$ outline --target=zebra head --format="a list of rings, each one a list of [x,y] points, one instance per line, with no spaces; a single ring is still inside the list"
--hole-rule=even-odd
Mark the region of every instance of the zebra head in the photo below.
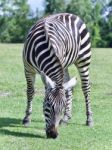
[[[45,97],[43,105],[43,110],[45,118],[46,126],[46,132],[47,138],[56,138],[58,136],[57,127],[58,127],[60,122],[63,117],[64,112],[66,103],[65,89],[66,91],[68,88],[72,88],[76,83],[76,79],[74,78],[69,81],[61,86],[56,85],[55,82],[54,82],[48,77],[43,73],[42,72],[41,77],[43,82],[45,86]]]

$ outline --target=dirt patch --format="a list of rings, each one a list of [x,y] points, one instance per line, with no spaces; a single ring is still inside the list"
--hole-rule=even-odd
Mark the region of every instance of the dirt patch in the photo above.
[[[0,91],[0,97],[6,97],[11,95],[10,92],[4,91]]]
[[[43,89],[35,89],[35,95],[40,96],[44,96],[45,94],[45,90]],[[26,92],[26,89],[23,90]]]

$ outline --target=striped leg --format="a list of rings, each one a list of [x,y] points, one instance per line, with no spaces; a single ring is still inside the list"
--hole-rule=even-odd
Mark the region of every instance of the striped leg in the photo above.
[[[27,85],[27,105],[26,112],[25,116],[23,120],[23,124],[27,126],[30,122],[30,116],[32,112],[32,102],[34,94],[34,88],[35,78],[35,74],[34,73],[30,73],[26,71],[25,70],[25,74]]]
[[[66,99],[66,106],[63,119],[62,118],[62,122],[63,122],[67,123],[70,118],[71,120],[72,112],[72,89],[69,89],[65,91]],[[70,77],[68,71],[68,69],[69,68],[65,69],[64,74],[64,83],[69,81],[70,79]]]
[[[81,78],[82,88],[85,99],[86,107],[86,112],[87,118],[86,125],[91,126],[93,125],[92,113],[91,109],[90,100],[90,88],[89,73],[89,68],[87,64],[82,66],[79,64],[78,70]]]
[[[72,113],[72,89],[68,89],[65,94],[66,94],[66,98],[67,102],[66,100],[66,106],[63,119],[64,122],[68,122],[69,119],[71,119]]]

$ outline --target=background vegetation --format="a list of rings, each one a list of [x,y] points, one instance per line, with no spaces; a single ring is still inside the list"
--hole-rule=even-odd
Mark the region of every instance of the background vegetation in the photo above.
[[[81,17],[86,23],[91,33],[92,45],[94,47],[112,47],[112,1],[110,0],[45,0],[44,3],[45,8],[43,14],[43,16],[55,13],[63,12],[67,12],[75,14]],[[13,43],[24,42],[26,34],[31,26],[32,25],[40,18],[40,13],[37,8],[35,15],[28,4],[27,0],[0,0],[0,42],[6,42]]]
[[[28,128],[25,128],[22,124],[22,120],[24,116],[25,109],[26,103],[26,84],[24,76],[23,66],[21,57],[21,50],[24,46],[20,44],[0,44],[0,150],[112,150],[112,71],[111,67],[112,61],[112,49],[92,49],[93,53],[92,58],[91,69],[90,73],[91,77],[91,87],[92,85],[91,93],[91,97],[92,109],[94,113],[94,127],[90,128],[85,125],[86,118],[85,111],[85,105],[84,98],[82,93],[81,88],[79,77],[76,69],[72,66],[69,68],[71,76],[78,76],[78,83],[74,90],[73,103],[73,114],[72,118],[70,122],[67,126],[61,126],[59,129],[59,136],[56,140],[50,139],[46,139],[45,131],[44,129],[45,125],[42,108],[44,94],[43,91],[43,85],[39,76],[37,74],[36,85],[36,93],[35,97],[33,101],[33,105],[32,122]]]

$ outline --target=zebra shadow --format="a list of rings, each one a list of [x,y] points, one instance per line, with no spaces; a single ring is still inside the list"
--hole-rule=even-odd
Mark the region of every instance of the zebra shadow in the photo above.
[[[8,118],[0,118],[0,128],[5,127],[10,127],[19,126],[21,124],[21,120],[19,119],[14,118],[10,118],[6,117]]]
[[[19,131],[18,132],[16,129],[21,128],[22,128],[22,123],[21,119],[11,118],[0,118],[0,134],[12,136],[19,137],[34,138],[44,138],[45,140],[45,135],[37,134],[37,131],[36,134],[31,133],[27,133],[28,129],[23,126],[23,131],[22,129]],[[16,128],[14,129],[14,126]],[[12,128],[13,127],[13,131],[12,129]],[[29,126],[28,128],[30,128]],[[15,132],[14,130],[15,130],[16,130]],[[38,127],[37,128],[38,130]]]

